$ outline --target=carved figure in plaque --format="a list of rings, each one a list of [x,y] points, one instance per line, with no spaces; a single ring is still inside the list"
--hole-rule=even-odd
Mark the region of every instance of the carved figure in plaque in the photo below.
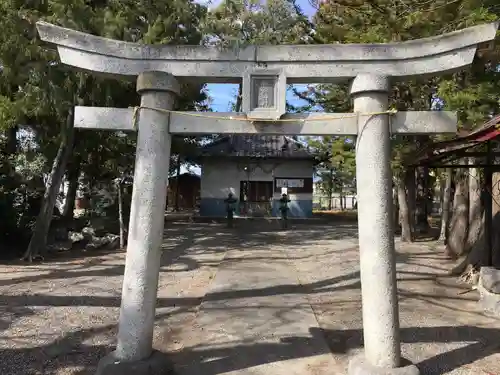
[[[275,103],[275,88],[276,80],[269,78],[254,78],[254,108],[270,108],[274,107]]]

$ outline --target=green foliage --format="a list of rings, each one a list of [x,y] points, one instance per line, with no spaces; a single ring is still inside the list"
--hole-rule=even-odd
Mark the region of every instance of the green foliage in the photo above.
[[[322,191],[329,196],[333,193],[342,193],[354,190],[355,186],[355,154],[354,150],[355,146],[352,139],[344,137],[339,137],[326,136],[318,138],[311,138],[307,141],[310,147],[316,155],[318,162],[316,169],[316,174],[319,179],[319,186]]]
[[[474,63],[474,69],[456,76],[452,79],[440,82],[438,90],[438,94],[445,101],[445,108],[458,111],[459,117],[459,126],[470,129],[481,125],[491,116],[499,112],[500,74],[496,69],[497,63],[493,64],[489,61],[485,61],[482,59],[476,59]]]
[[[200,27],[207,8],[190,0],[136,1],[120,1],[52,0],[43,2],[12,0],[0,0],[0,67],[0,140],[4,134],[11,141],[3,143],[0,161],[2,168],[0,187],[0,209],[2,213],[1,224],[6,236],[10,233],[22,233],[23,239],[30,235],[31,225],[37,215],[44,190],[44,178],[49,171],[62,139],[66,136],[66,121],[69,109],[76,105],[127,107],[137,105],[139,100],[134,83],[127,80],[108,79],[73,70],[60,64],[56,49],[39,42],[35,24],[38,19],[97,35],[148,44],[200,44],[204,35]],[[135,135],[124,136],[110,132],[76,130],[75,140],[67,171],[68,177],[76,171],[82,174],[84,184],[91,186],[124,175],[132,175],[135,156]],[[207,95],[203,85],[183,85],[178,108],[188,110],[198,108],[203,110]],[[198,139],[191,137],[173,139],[172,153],[189,155]],[[17,129],[22,124],[33,137],[34,150],[21,148],[15,137],[21,134]],[[34,201],[32,210],[28,207]],[[13,134],[9,129],[16,129]]]
[[[236,48],[249,45],[270,44],[299,44],[308,43],[311,39],[311,25],[307,18],[302,13],[294,0],[269,0],[265,2],[258,0],[224,0],[213,10],[208,13],[203,26],[206,35],[205,44]]]
[[[19,103],[6,96],[0,96],[0,130],[6,130],[17,125],[20,117],[21,110],[19,107]]]
[[[43,193],[43,185],[40,184],[40,177],[43,162],[40,162],[39,157],[34,160],[30,160],[23,154],[19,153],[18,155],[8,156],[4,154],[0,154],[0,211],[2,214],[0,220],[0,244],[10,244],[11,248],[7,248],[7,253],[0,253],[0,257],[9,255],[16,251],[16,246],[25,246],[36,217],[40,208],[40,204]]]

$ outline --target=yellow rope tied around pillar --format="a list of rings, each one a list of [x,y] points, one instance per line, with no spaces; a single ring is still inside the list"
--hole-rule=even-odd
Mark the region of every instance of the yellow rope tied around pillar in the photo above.
[[[356,112],[354,113],[345,114],[339,117],[334,115],[308,119],[279,119],[275,120],[232,116],[222,116],[206,115],[205,112],[188,112],[164,109],[145,106],[134,106],[133,121],[134,129],[137,129],[137,120],[140,109],[147,109],[166,114],[175,114],[208,119],[253,122],[285,123],[299,122],[332,121],[337,121],[349,118],[363,116],[374,116],[387,114],[391,116],[397,113],[397,110],[393,108],[386,111],[377,112],[361,113]],[[217,112],[209,112],[213,114]]]

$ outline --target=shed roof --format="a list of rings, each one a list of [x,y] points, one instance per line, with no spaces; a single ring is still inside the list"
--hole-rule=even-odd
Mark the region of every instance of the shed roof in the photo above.
[[[497,115],[482,125],[472,130],[459,132],[454,139],[438,142],[433,142],[428,144],[409,158],[412,165],[419,165],[441,163],[459,157],[467,156],[466,152],[477,147],[482,145],[488,141],[494,140],[500,137],[500,115]]]

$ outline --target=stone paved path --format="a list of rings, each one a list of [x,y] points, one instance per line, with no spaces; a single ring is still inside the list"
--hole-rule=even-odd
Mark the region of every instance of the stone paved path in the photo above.
[[[166,230],[158,296],[155,347],[169,352],[181,375],[258,374],[344,375],[348,359],[362,348],[361,310],[356,227],[348,224],[297,224],[287,232],[281,232],[275,222],[249,222],[229,231],[219,224],[169,223]],[[113,253],[28,266],[0,265],[0,375],[92,375],[99,358],[114,348],[124,260],[124,253]],[[398,245],[398,270],[403,354],[418,365],[424,375],[500,375],[500,320],[483,315],[477,306],[475,292],[460,295],[467,287],[446,276],[447,265],[435,243],[418,243],[410,245]]]
[[[196,342],[194,346],[201,350],[194,350],[189,361],[178,364],[179,375],[206,374],[267,374],[300,375],[325,374],[334,364],[327,343],[322,335],[311,336],[311,331],[320,329],[314,313],[300,284],[295,266],[282,250],[258,247],[246,250],[232,250],[228,251],[200,308],[195,322]]]

